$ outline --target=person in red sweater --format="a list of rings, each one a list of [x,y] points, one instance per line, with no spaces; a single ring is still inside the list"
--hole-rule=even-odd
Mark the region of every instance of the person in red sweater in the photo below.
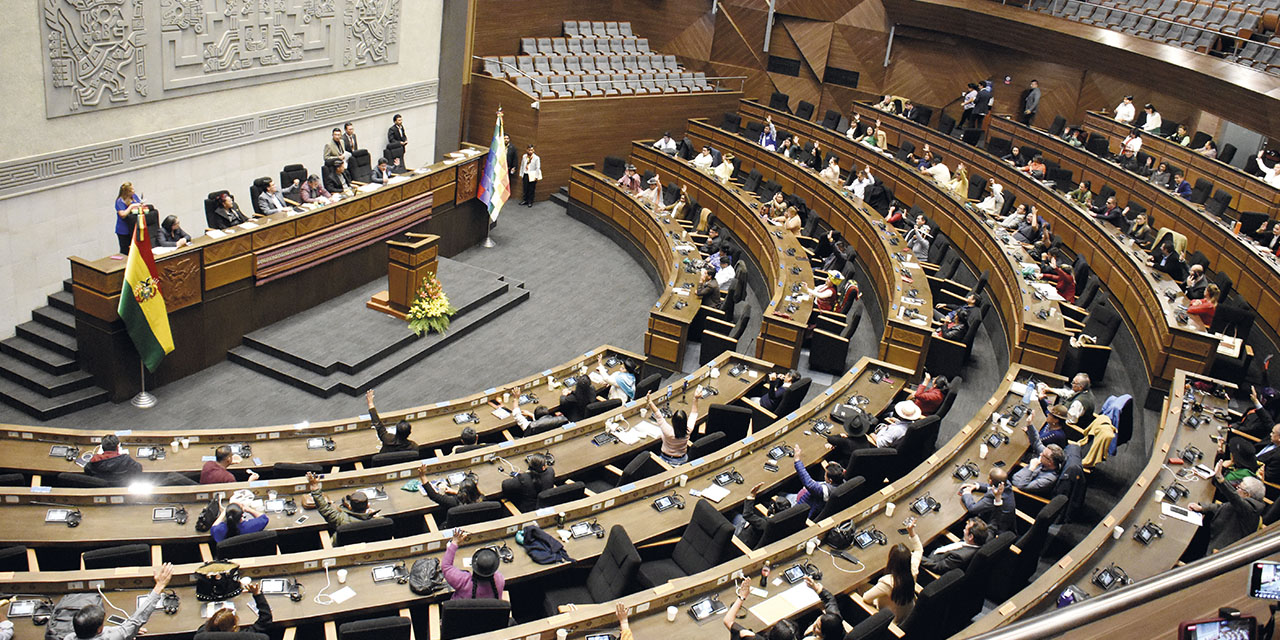
[[[227,445],[221,445],[215,451],[215,459],[205,462],[201,471],[200,484],[230,483],[238,481],[234,475],[229,471],[229,467],[240,461],[239,456],[235,455],[231,447]],[[258,475],[251,470],[248,474],[248,480],[252,482],[258,479]]]
[[[1076,287],[1071,265],[1058,265],[1055,258],[1051,258],[1050,263],[1051,272],[1041,274],[1041,278],[1055,283],[1057,292],[1068,304],[1074,304],[1076,296]]]
[[[934,379],[926,372],[920,384],[909,394],[908,399],[912,400],[920,409],[923,415],[927,416],[935,414],[942,404],[947,386],[947,380],[942,377]]]
[[[1193,301],[1188,309],[1188,313],[1195,315],[1203,322],[1206,327],[1211,326],[1212,324],[1218,301],[1220,294],[1220,288],[1215,284],[1211,284],[1206,287],[1204,297]]]

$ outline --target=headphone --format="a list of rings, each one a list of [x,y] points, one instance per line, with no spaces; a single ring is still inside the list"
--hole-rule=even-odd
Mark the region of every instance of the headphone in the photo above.
[[[174,521],[180,526],[186,524],[188,520],[188,514],[186,508],[179,504],[175,509]]]
[[[160,600],[160,605],[164,612],[169,615],[175,615],[178,611],[180,603],[180,598],[173,589],[167,589],[162,592]]]

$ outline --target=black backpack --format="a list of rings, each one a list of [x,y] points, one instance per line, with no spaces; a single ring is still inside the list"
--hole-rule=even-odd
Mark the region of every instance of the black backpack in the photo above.
[[[850,519],[834,527],[826,533],[823,539],[823,543],[834,549],[841,550],[849,548],[853,544],[856,527],[854,520]]]
[[[411,591],[418,595],[430,595],[445,588],[447,584],[443,574],[440,560],[436,558],[424,558],[414,561],[409,573],[408,582]]]
[[[221,507],[218,499],[214,498],[203,508],[195,523],[195,529],[199,532],[208,532],[221,514]]]
[[[102,602],[100,596],[95,593],[74,593],[62,597],[53,608],[49,618],[44,636],[45,640],[63,640],[69,635],[74,635],[73,619],[78,612],[84,608],[92,605],[101,607]]]

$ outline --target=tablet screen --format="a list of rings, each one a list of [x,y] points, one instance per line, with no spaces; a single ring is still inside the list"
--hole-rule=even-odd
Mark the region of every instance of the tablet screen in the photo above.
[[[375,567],[373,570],[373,578],[375,582],[379,582],[394,579],[396,576],[395,565],[385,565],[383,566]]]
[[[56,508],[58,509],[50,509],[47,511],[45,521],[48,522],[65,522],[70,515],[71,511],[72,510]]]
[[[590,523],[578,523],[571,526],[571,533],[575,538],[589,535],[593,532]]]
[[[670,496],[664,496],[655,501],[654,506],[660,511],[665,510],[673,506],[674,502]]]
[[[281,594],[287,592],[287,580],[278,578],[268,578],[260,581],[260,585],[262,593],[267,594]]]
[[[175,513],[175,509],[171,507],[158,507],[153,509],[153,520],[173,520]]]
[[[325,449],[325,439],[321,437],[314,437],[312,438],[308,438],[307,443],[308,449]]]
[[[37,601],[33,600],[16,600],[10,603],[7,615],[11,618],[16,617],[25,617],[33,615],[37,605]]]
[[[788,582],[793,584],[803,580],[805,573],[803,568],[799,566],[794,566],[787,569],[784,573],[784,577]]]

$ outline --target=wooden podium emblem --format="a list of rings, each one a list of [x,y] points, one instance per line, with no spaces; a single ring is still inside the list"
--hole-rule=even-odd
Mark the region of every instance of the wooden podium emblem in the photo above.
[[[396,317],[404,320],[411,304],[415,298],[424,278],[437,272],[438,264],[438,236],[430,234],[407,233],[409,240],[405,241],[393,240],[387,241],[388,253],[388,279],[389,289],[376,294],[366,303],[367,307]]]

